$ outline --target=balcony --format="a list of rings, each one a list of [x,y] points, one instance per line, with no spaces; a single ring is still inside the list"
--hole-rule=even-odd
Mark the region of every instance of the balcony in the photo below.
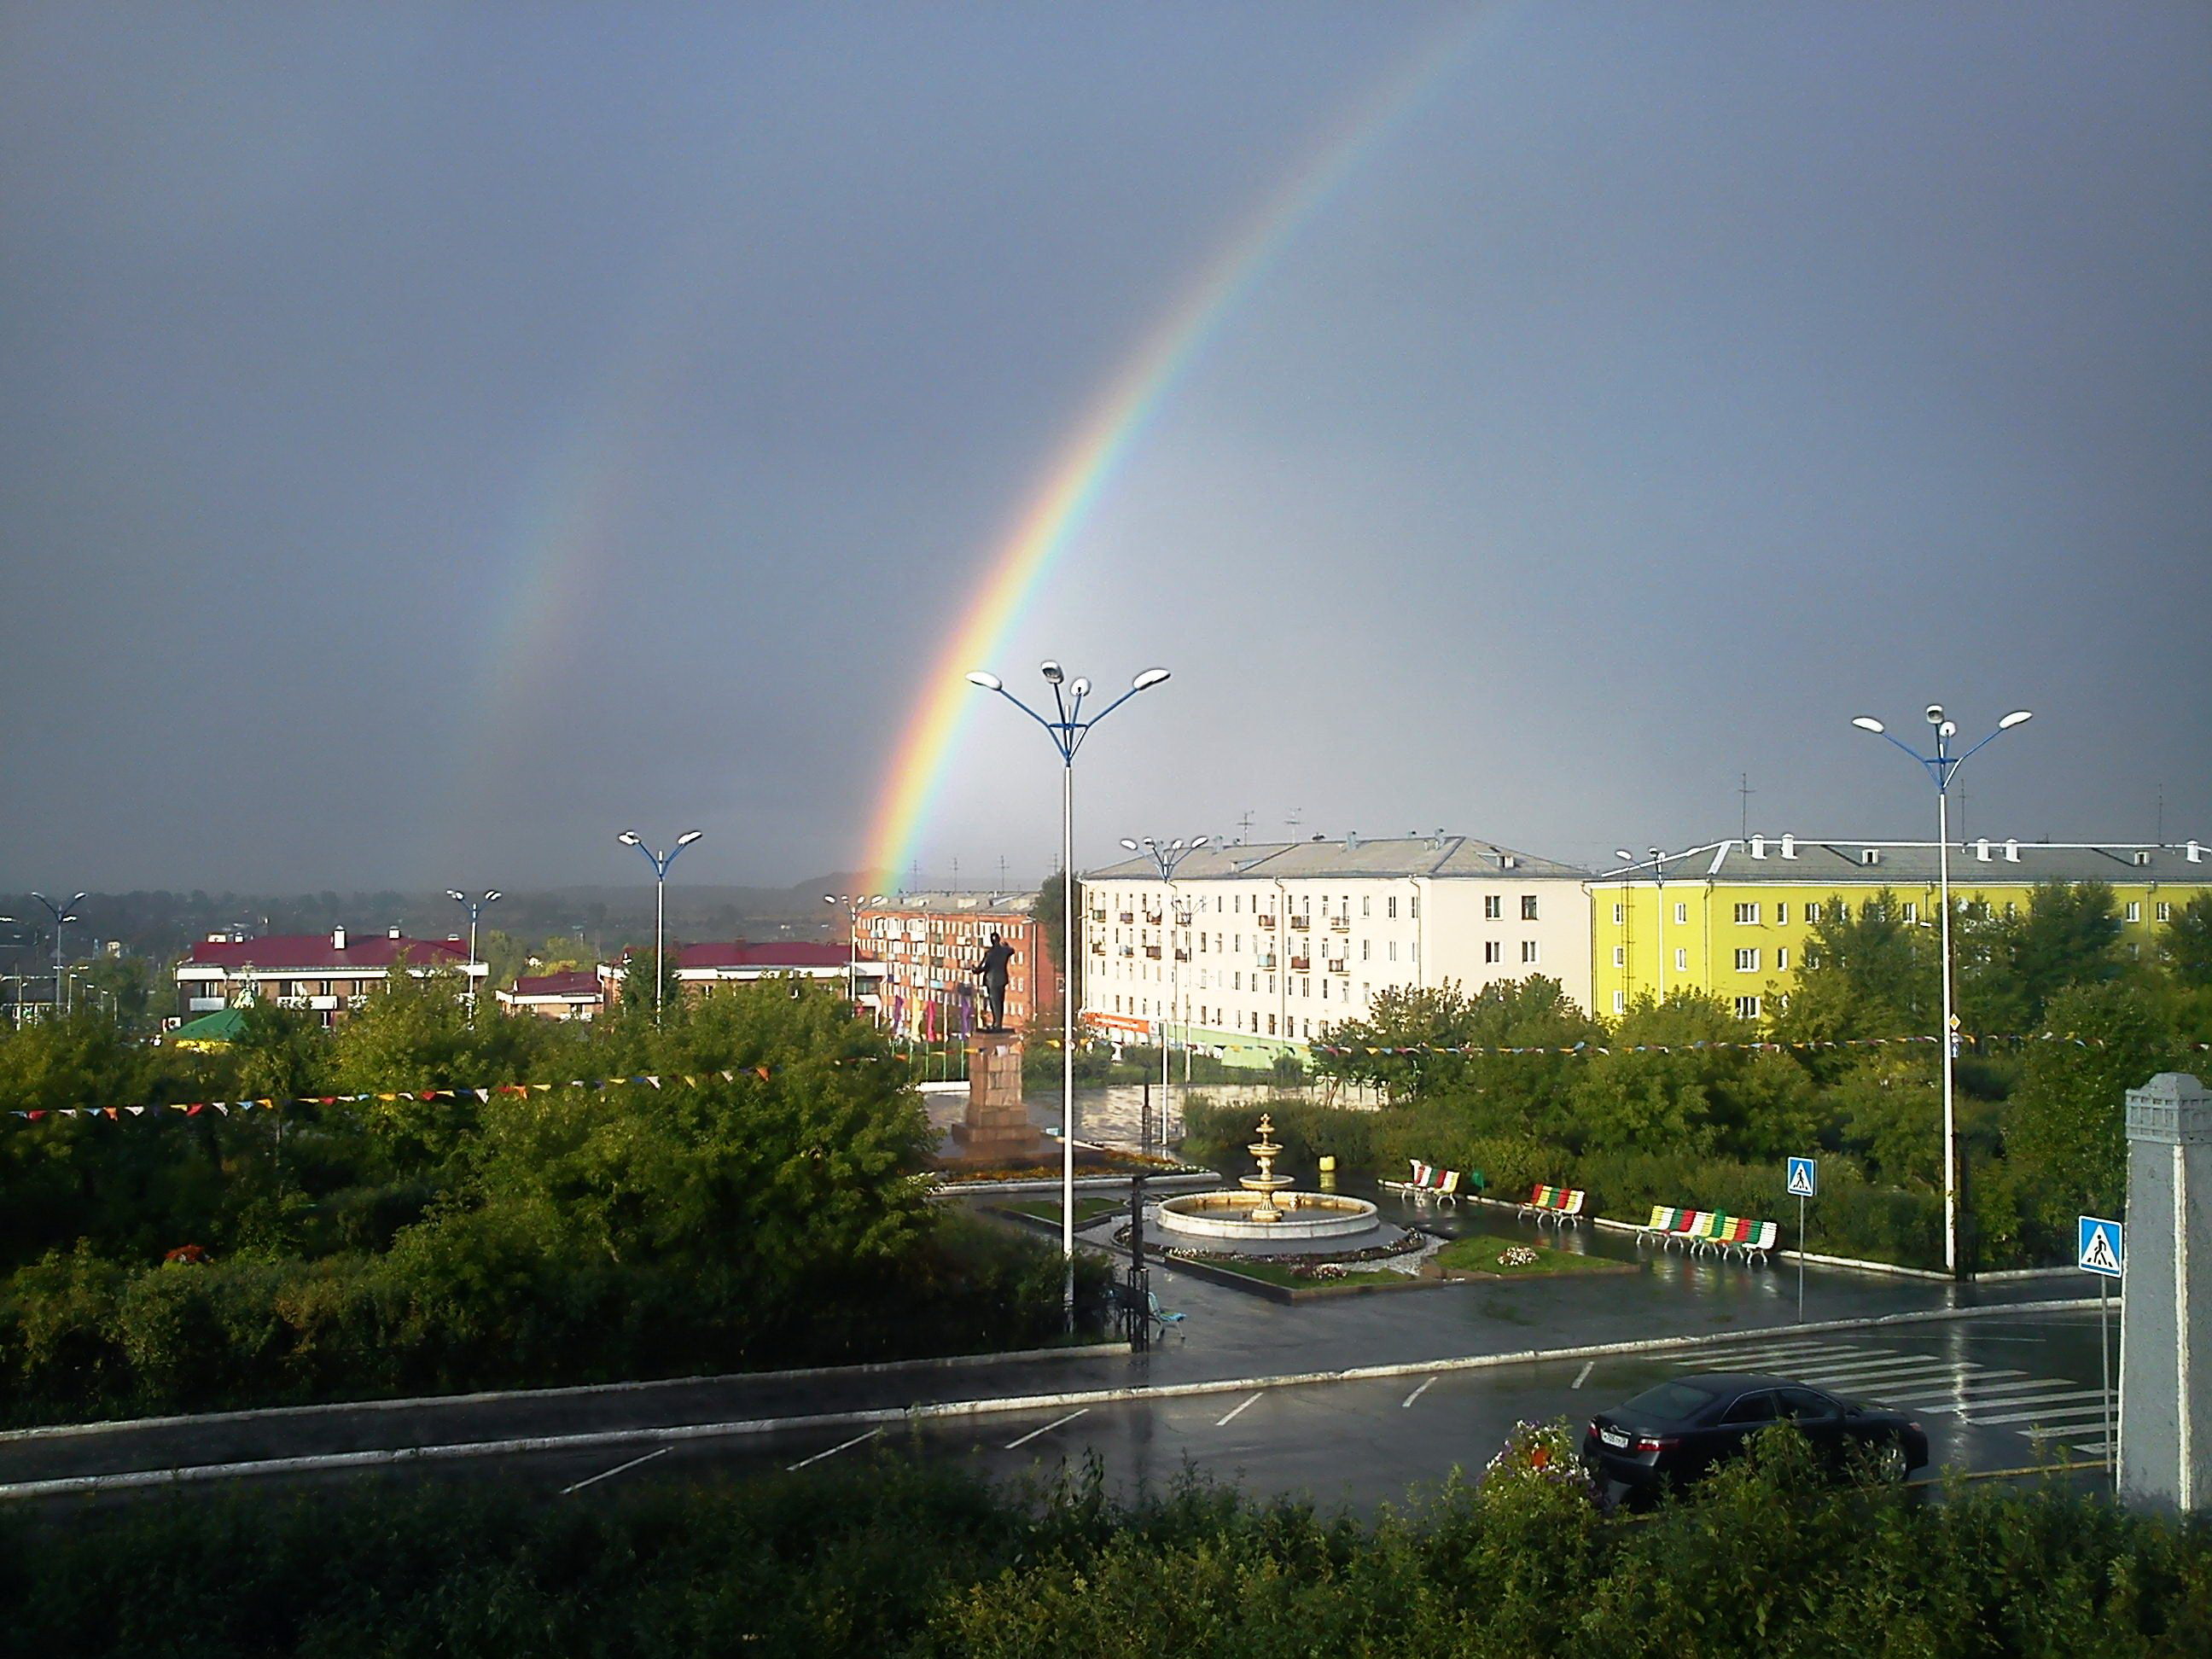
[[[1305,972],[1310,970],[1310,958],[1307,957],[1294,957],[1290,959],[1289,966],[1291,972]]]
[[[1174,953],[1174,960],[1179,963],[1185,963],[1191,960],[1191,951],[1187,948],[1177,948]]]
[[[1123,924],[1132,924],[1134,921],[1134,912],[1127,910],[1124,910],[1118,913],[1118,921]]]
[[[1328,960],[1326,963],[1326,971],[1337,975],[1349,975],[1350,965],[1348,958]]]
[[[1349,932],[1350,921],[1348,915],[1339,915],[1328,919],[1329,928],[1332,933],[1345,933]]]
[[[1091,954],[1103,957],[1106,952],[1106,947],[1103,942],[1093,940],[1089,946]]]
[[[1135,947],[1125,945],[1119,947],[1118,951],[1119,956],[1124,958],[1133,957]]]
[[[1271,969],[1276,966],[1276,959],[1273,952],[1261,952],[1257,958],[1257,966],[1261,969]]]
[[[1146,958],[1156,961],[1162,958],[1162,947],[1157,945],[1150,945],[1144,947],[1144,953]]]
[[[1261,928],[1273,929],[1276,924],[1276,918],[1272,915],[1261,915],[1255,916],[1255,924]]]
[[[1144,912],[1143,920],[1145,925],[1155,927],[1160,926],[1164,920],[1163,913],[1156,910]]]
[[[1103,908],[1092,909],[1089,914],[1091,921],[1096,923],[1104,923],[1107,918],[1107,912]]]
[[[1289,918],[1289,926],[1293,929],[1298,931],[1310,931],[1311,925],[1311,919],[1310,915],[1294,915]]]

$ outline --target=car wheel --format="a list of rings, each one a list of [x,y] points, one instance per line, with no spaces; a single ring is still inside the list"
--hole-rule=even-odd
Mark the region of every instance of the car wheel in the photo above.
[[[1910,1474],[1910,1463],[1908,1455],[1902,1443],[1893,1438],[1881,1442],[1871,1449],[1869,1464],[1873,1480],[1884,1485],[1898,1485],[1905,1481]]]

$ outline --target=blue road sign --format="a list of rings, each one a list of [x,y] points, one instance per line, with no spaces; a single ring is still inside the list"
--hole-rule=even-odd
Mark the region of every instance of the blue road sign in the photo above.
[[[1808,1198],[1818,1194],[1815,1160],[1811,1158],[1793,1156],[1787,1158],[1787,1191],[1790,1195]]]
[[[2121,1278],[2124,1266],[2124,1230],[2122,1222],[2083,1215],[2077,1218],[2077,1266],[2081,1269],[2109,1278]]]

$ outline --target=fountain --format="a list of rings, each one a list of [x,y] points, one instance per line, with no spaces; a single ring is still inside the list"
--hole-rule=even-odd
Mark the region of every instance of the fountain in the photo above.
[[[1380,1225],[1376,1205],[1360,1198],[1296,1189],[1291,1178],[1276,1174],[1274,1162],[1284,1148],[1272,1140],[1272,1115],[1263,1115],[1257,1127],[1258,1140],[1247,1146],[1255,1162],[1258,1173],[1239,1178],[1239,1190],[1224,1189],[1167,1199],[1158,1206],[1158,1222],[1163,1231],[1211,1239],[1258,1242],[1336,1237],[1371,1232]]]

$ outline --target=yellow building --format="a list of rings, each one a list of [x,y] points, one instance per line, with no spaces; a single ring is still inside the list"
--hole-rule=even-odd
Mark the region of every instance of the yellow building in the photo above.
[[[1808,935],[1834,902],[1856,903],[1887,887],[1910,921],[1936,921],[1939,913],[1937,843],[1852,840],[1817,842],[1788,836],[1733,838],[1635,863],[1590,881],[1594,1012],[1616,1015],[1643,995],[1662,997],[1685,987],[1721,996],[1747,1020],[1759,1018],[1794,985]],[[1950,859],[1954,903],[1984,903],[1996,913],[2024,912],[2039,884],[2099,880],[2112,887],[2120,916],[2122,947],[2141,956],[2154,949],[2158,930],[2181,906],[2212,888],[2212,849],[2192,841],[2180,844],[2060,844],[1980,839],[1953,844]]]

